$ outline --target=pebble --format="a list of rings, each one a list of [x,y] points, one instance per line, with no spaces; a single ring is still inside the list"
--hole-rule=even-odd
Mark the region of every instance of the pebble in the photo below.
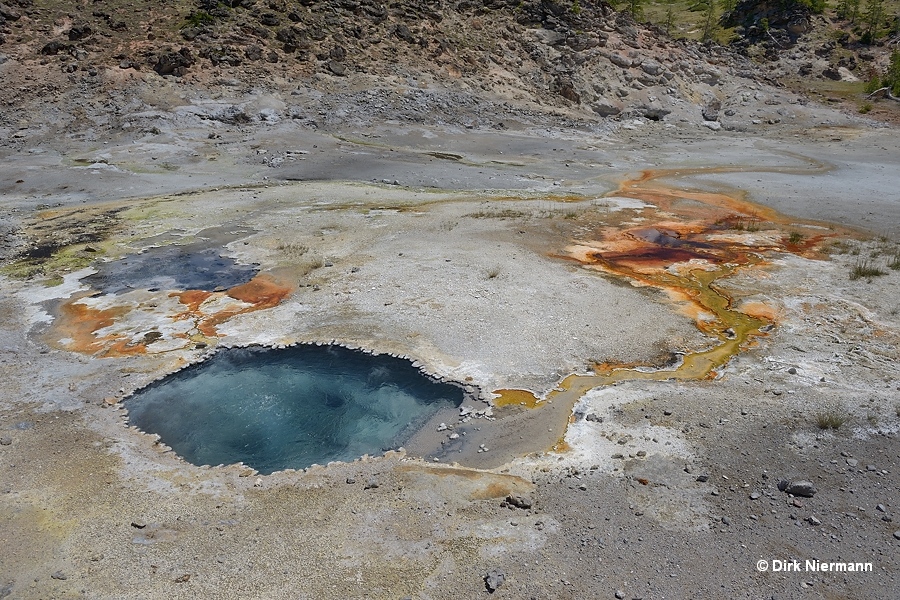
[[[532,507],[533,503],[530,497],[511,494],[506,497],[506,503],[511,506],[522,509],[528,509]]]
[[[65,574],[61,571],[57,571],[52,574],[51,573],[51,578],[57,580],[67,580],[68,578],[66,574]]]
[[[758,492],[754,492],[749,495],[750,499],[755,500],[759,499],[760,498],[760,494]]]
[[[12,444],[12,438],[7,436],[2,436],[4,437],[0,437],[0,445],[4,446],[8,446]]]
[[[345,481],[346,481],[347,484],[355,484],[356,482],[355,478],[353,477],[347,477]]]
[[[811,516],[807,518],[807,520],[811,525],[816,526],[821,525],[821,521],[817,518],[813,516]]]
[[[845,462],[851,467],[856,467],[858,464],[858,459],[848,458]]]
[[[900,530],[893,532],[893,537],[898,540],[900,540]]]
[[[876,506],[876,510],[883,513],[886,512],[886,508],[883,504],[879,504]]]
[[[485,586],[489,592],[493,592],[501,587],[505,581],[505,573],[501,570],[497,569],[493,569],[484,576]]]
[[[709,476],[704,474],[705,475],[701,475],[697,476],[696,481],[699,482],[704,483],[708,481],[709,480]]]
[[[368,490],[369,489],[374,489],[379,487],[379,482],[374,478],[370,478],[367,482],[364,487],[364,489]]]
[[[809,498],[814,496],[817,492],[817,490],[811,482],[804,480],[799,480],[790,482],[784,481],[779,482],[777,486],[779,490],[791,495],[805,497]]]
[[[614,595],[616,599],[621,600],[625,599],[625,594],[624,592],[620,590],[616,590]]]

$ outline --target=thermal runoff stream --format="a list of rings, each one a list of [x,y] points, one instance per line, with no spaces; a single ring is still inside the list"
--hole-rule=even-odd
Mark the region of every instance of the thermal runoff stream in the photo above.
[[[567,375],[543,399],[528,390],[504,389],[496,391],[495,405],[535,407],[554,404],[557,411],[570,411],[576,402],[589,390],[628,380],[699,380],[715,377],[719,369],[775,325],[775,314],[772,308],[757,302],[736,306],[733,299],[723,287],[724,280],[741,270],[762,267],[773,253],[786,252],[810,255],[823,240],[840,235],[838,231],[813,224],[797,223],[771,209],[749,202],[740,194],[687,190],[666,185],[661,179],[745,170],[738,168],[700,168],[696,169],[646,170],[636,177],[622,181],[618,189],[606,196],[637,199],[650,205],[642,211],[639,225],[600,228],[598,239],[576,240],[562,255],[590,269],[632,282],[635,286],[648,286],[664,291],[714,344],[709,348],[678,353],[679,359],[670,366],[595,364],[592,373]],[[770,169],[779,172],[793,172],[789,169]]]

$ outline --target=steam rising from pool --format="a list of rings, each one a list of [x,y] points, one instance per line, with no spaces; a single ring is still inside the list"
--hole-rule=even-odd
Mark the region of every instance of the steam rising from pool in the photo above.
[[[406,360],[385,355],[373,355],[337,346],[304,345],[282,349],[248,348],[222,350],[208,360],[163,379],[137,392],[126,404],[131,423],[146,432],[155,433],[180,456],[195,465],[215,465],[242,462],[265,474],[287,468],[298,469],[337,460],[347,461],[400,446],[438,410],[461,405],[464,390],[452,384],[436,382]]]

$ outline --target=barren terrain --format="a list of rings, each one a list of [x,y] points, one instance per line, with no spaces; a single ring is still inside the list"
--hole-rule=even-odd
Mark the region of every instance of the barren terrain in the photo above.
[[[175,76],[115,66],[91,76],[78,69],[61,75],[22,50],[0,66],[7,87],[0,161],[0,598],[787,598],[896,598],[900,592],[900,445],[900,205],[895,128],[826,107],[737,71],[752,67],[723,58],[715,69],[680,68],[667,98],[654,96],[657,79],[618,97],[616,119],[602,118],[599,104],[468,88],[483,72],[454,83],[412,67],[395,78],[310,57],[303,78],[215,65],[216,71]],[[402,447],[357,460],[260,475],[247,465],[190,465],[158,438],[128,425],[125,403],[132,392],[229,346],[333,343],[407,357],[424,371],[466,387],[462,410],[440,412]],[[105,270],[163,248],[215,251],[258,274],[248,283],[206,289],[121,278],[114,294],[101,287]],[[652,46],[650,34],[614,20],[610,11],[602,48],[635,39],[644,53],[695,52],[690,46]],[[636,79],[640,61],[610,71],[591,66],[610,89]],[[867,572],[807,569],[806,562],[872,564]],[[549,31],[526,23],[519,32],[541,40]],[[16,44],[39,48],[45,37],[22,35]],[[778,570],[778,561],[800,561],[800,572]],[[576,77],[577,93],[603,86]],[[60,87],[52,96],[31,94],[39,85]]]

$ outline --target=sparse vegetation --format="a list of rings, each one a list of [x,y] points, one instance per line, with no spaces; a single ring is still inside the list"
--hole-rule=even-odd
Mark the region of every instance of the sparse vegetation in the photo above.
[[[886,272],[875,264],[868,258],[859,258],[851,270],[850,277],[851,280],[856,280],[864,278],[869,279],[878,276],[886,275]]]
[[[279,242],[276,247],[278,251],[282,253],[286,257],[292,259],[296,259],[301,257],[306,254],[309,250],[307,246],[293,242]]]
[[[488,270],[486,274],[488,279],[496,279],[503,272],[499,266],[494,266]]]
[[[532,216],[528,213],[511,209],[502,209],[504,210],[488,211],[477,211],[473,213],[470,213],[466,216],[470,218],[485,218],[508,219],[520,219]]]
[[[788,242],[793,245],[800,244],[805,238],[802,233],[796,231],[792,231],[788,237]]]
[[[862,114],[866,114],[870,112],[872,110],[873,106],[871,102],[865,102],[860,105],[859,109],[859,113]]]
[[[846,413],[834,410],[830,410],[828,411],[820,412],[816,414],[815,419],[816,426],[822,430],[836,430],[849,421],[849,417]]]
[[[200,27],[214,22],[214,17],[207,12],[202,10],[197,11],[192,11],[185,20],[184,29],[189,28]]]
[[[841,240],[837,240],[830,243],[826,248],[826,252],[830,254],[840,254],[838,255],[846,254],[850,252],[852,248],[851,244],[845,241]]]

